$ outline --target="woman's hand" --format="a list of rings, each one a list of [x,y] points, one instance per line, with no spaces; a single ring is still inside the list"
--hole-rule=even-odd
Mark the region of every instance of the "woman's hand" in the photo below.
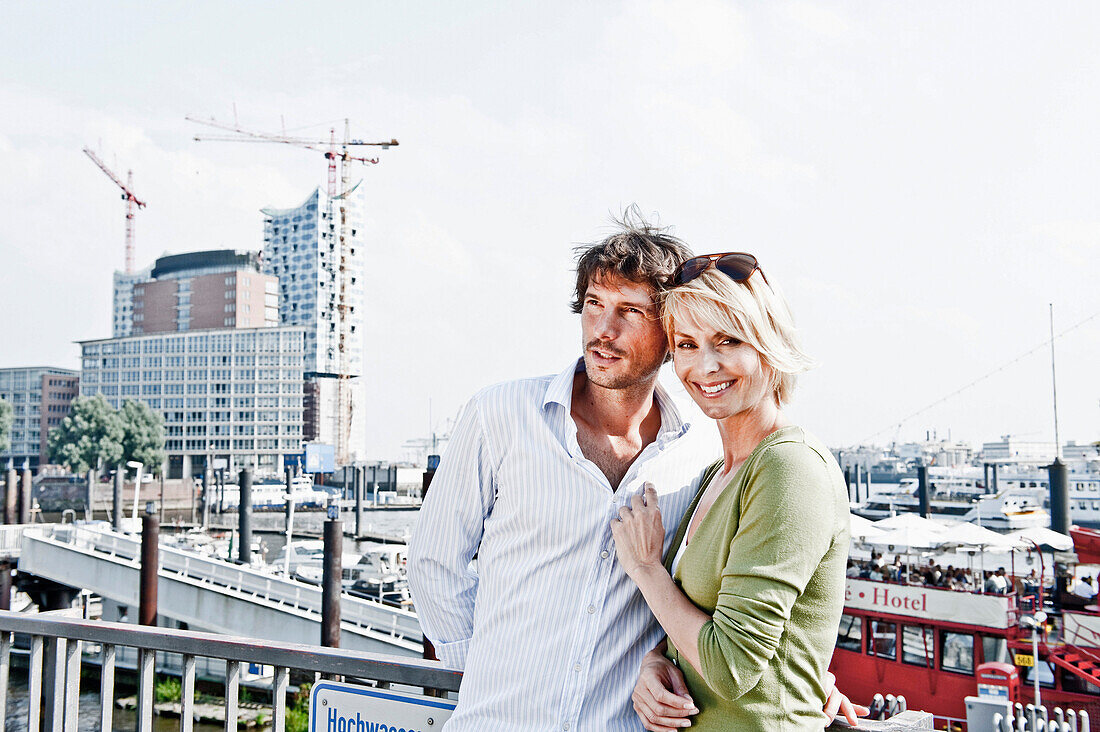
[[[823,711],[831,724],[835,719],[838,712],[842,714],[850,727],[858,727],[858,717],[865,717],[869,715],[871,709],[861,705],[855,704],[845,695],[836,688],[836,677],[830,672],[826,672],[825,681],[825,686],[827,693],[827,701]]]
[[[610,523],[619,562],[629,576],[638,583],[640,573],[655,570],[664,571],[662,557],[665,533],[658,504],[658,499],[656,491],[652,484],[646,482],[642,496],[632,496],[630,507],[623,506],[619,512],[619,516]]]

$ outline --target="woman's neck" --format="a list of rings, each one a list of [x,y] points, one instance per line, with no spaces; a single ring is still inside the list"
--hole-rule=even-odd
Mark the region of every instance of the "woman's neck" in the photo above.
[[[761,403],[748,410],[717,421],[723,447],[724,469],[726,475],[734,472],[748,457],[759,443],[770,434],[790,424],[777,404],[772,400],[763,400]]]

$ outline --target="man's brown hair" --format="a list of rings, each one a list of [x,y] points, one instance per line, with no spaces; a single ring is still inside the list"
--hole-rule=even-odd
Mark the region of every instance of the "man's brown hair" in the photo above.
[[[658,227],[647,222],[636,205],[631,205],[614,222],[618,230],[601,241],[576,248],[577,260],[575,294],[571,306],[573,313],[582,312],[585,295],[591,282],[610,275],[617,275],[632,282],[649,285],[657,294],[664,289],[673,272],[684,260],[694,255],[685,243],[669,233],[669,227]]]

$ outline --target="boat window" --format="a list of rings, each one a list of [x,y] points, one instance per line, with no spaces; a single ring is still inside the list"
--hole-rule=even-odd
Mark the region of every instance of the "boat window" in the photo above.
[[[974,674],[974,635],[941,630],[941,669],[948,671],[969,674]]]
[[[838,634],[837,647],[851,651],[862,652],[862,618],[858,616],[843,614],[841,618]]]
[[[1034,667],[1019,667],[1021,672],[1021,684],[1028,685],[1034,685],[1034,679],[1033,673],[1036,668],[1038,669],[1038,676],[1041,687],[1054,687],[1054,671],[1052,662],[1041,660]]]
[[[983,663],[993,662],[1011,663],[1007,642],[1005,638],[990,636],[982,636],[983,654]]]
[[[878,656],[892,659],[896,659],[896,624],[871,620],[871,646],[869,650],[870,655]]]
[[[924,628],[920,626],[904,625],[902,629],[902,660],[906,663],[924,666],[931,666],[934,653],[934,634],[930,628]]]

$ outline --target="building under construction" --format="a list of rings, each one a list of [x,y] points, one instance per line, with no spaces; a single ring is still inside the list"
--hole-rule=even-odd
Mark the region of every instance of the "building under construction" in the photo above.
[[[365,250],[362,233],[361,194],[355,189],[344,195],[330,197],[317,188],[298,207],[282,209],[271,207],[262,209],[264,216],[263,271],[279,279],[279,317],[281,324],[305,326],[304,440],[335,445],[338,464],[346,464],[359,458],[365,446],[365,391],[362,379],[362,342],[364,330]]]

